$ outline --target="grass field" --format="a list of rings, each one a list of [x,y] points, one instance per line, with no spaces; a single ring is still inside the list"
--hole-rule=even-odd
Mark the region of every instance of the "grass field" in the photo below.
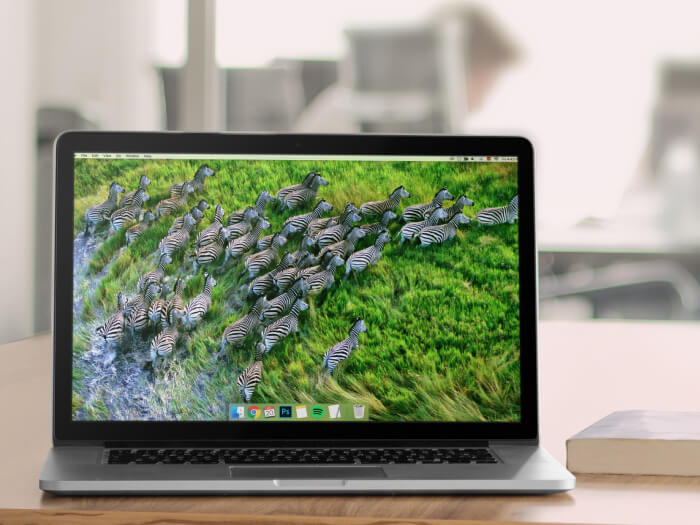
[[[519,312],[517,224],[478,228],[476,223],[464,225],[453,242],[427,248],[394,242],[387,246],[378,265],[344,281],[344,266],[336,272],[336,285],[328,292],[309,298],[310,309],[300,315],[300,331],[277,345],[264,358],[263,380],[251,400],[258,403],[350,402],[366,404],[372,420],[512,421],[520,418]],[[158,241],[166,234],[174,215],[157,220],[150,229],[127,249],[123,230],[100,241],[85,267],[76,269],[75,311],[80,313],[74,323],[73,414],[76,419],[170,419],[193,420],[226,419],[228,404],[241,402],[235,380],[253,358],[252,343],[242,350],[229,349],[226,358],[214,362],[223,328],[247,312],[241,262],[218,275],[209,313],[200,325],[180,339],[177,352],[155,372],[142,366],[150,335],[120,350],[112,366],[100,366],[93,332],[116,308],[115,295],[120,291],[134,296],[138,277],[156,266]],[[472,217],[481,207],[505,205],[517,191],[516,164],[489,163],[245,161],[116,160],[76,159],[74,232],[78,239],[85,226],[83,215],[88,206],[104,201],[114,179],[131,192],[144,172],[151,180],[149,209],[166,196],[170,185],[191,178],[199,165],[205,162],[217,172],[189,202],[190,207],[204,197],[211,206],[197,230],[210,224],[215,204],[222,204],[227,214],[253,204],[259,192],[299,183],[307,172],[316,168],[331,183],[318,193],[334,206],[333,216],[341,212],[346,202],[357,204],[384,199],[402,183],[411,194],[399,207],[430,201],[437,190],[445,185],[455,197],[463,192],[476,203],[464,213]],[[345,337],[355,317],[362,316],[368,329],[355,352],[324,382],[320,369],[325,350]],[[171,278],[192,273],[189,250],[176,254],[165,272]],[[267,233],[278,231],[286,218],[301,211],[279,213],[269,205],[266,215],[272,227]],[[188,280],[184,294],[186,301],[201,292],[204,280],[202,272]],[[296,250],[300,239],[296,236],[284,249]],[[356,249],[367,247],[374,239],[362,239]],[[389,227],[393,238],[401,226],[396,222]],[[95,232],[98,240],[106,236],[104,225]]]

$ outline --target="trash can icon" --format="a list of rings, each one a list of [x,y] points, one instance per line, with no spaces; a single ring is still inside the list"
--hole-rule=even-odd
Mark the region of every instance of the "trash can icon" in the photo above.
[[[365,405],[355,404],[353,406],[354,416],[356,419],[360,419],[364,418],[365,409]]]

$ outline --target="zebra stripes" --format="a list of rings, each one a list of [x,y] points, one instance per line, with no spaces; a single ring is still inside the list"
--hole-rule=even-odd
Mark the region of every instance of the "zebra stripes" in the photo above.
[[[149,226],[155,219],[155,218],[151,210],[147,210],[144,214],[141,222],[130,227],[126,230],[125,235],[126,240],[127,244],[131,244],[147,230]]]
[[[294,260],[291,254],[285,253],[276,267],[269,272],[261,276],[257,277],[249,284],[248,291],[248,297],[262,296],[266,294],[274,288],[274,279],[277,274],[282,271],[293,266]]]
[[[144,202],[148,201],[150,198],[148,194],[143,190],[138,190],[134,197],[131,205],[116,210],[111,214],[109,218],[111,229],[116,232],[120,230],[124,225],[131,222],[138,221],[141,215],[141,208]]]
[[[155,284],[150,284],[143,294],[139,294],[129,301],[125,309],[129,311],[127,319],[127,324],[133,337],[135,332],[141,332],[147,328],[149,319],[148,316],[148,310],[153,300],[160,292],[160,287]]]
[[[192,329],[208,311],[211,304],[211,292],[213,287],[216,286],[216,282],[212,275],[205,275],[205,284],[202,292],[194,298],[186,305],[184,314],[182,318],[184,328],[188,330]]]
[[[317,256],[320,261],[333,256],[338,256],[344,259],[346,258],[354,252],[357,241],[365,236],[364,231],[358,227],[353,227],[353,228],[344,240],[341,240],[322,249]]]
[[[112,350],[117,346],[121,344],[126,326],[126,318],[123,311],[126,307],[126,297],[120,292],[117,296],[117,311],[109,317],[104,324],[96,328],[95,333],[104,340],[104,349],[108,356],[105,365],[110,364],[114,357]]]
[[[265,215],[266,205],[275,199],[267,191],[262,191],[258,196],[254,208],[257,213],[258,217],[262,217]],[[235,224],[239,222],[244,219],[244,214],[246,210],[240,210],[230,214],[227,219],[227,225],[231,225]]]
[[[443,208],[438,208],[431,212],[427,219],[419,221],[406,223],[400,230],[401,240],[402,245],[407,240],[412,240],[418,235],[423,228],[436,225],[442,220],[447,218],[448,211]]]
[[[301,273],[306,269],[318,264],[318,260],[312,253],[307,253],[292,266],[279,272],[274,278],[274,286],[280,293],[285,292],[295,281],[301,277]]]
[[[270,246],[275,234],[271,234],[260,238],[257,242],[257,250],[262,251],[267,249],[271,247]],[[288,239],[292,235],[298,231],[290,224],[286,224],[278,233]]]
[[[169,214],[187,205],[188,197],[194,190],[192,184],[188,181],[183,184],[180,196],[168,198],[160,201],[156,207],[156,218]]]
[[[311,221],[307,227],[307,234],[312,237],[318,232],[327,228],[344,222],[347,216],[352,212],[359,213],[354,204],[347,202],[344,211],[339,216],[315,219]]]
[[[159,249],[161,254],[171,255],[176,252],[185,247],[189,241],[190,235],[195,226],[195,221],[192,215],[188,212],[185,216],[184,223],[182,228],[173,232],[162,239],[159,244]]]
[[[238,347],[242,345],[247,336],[251,334],[260,323],[260,318],[263,312],[268,308],[269,304],[265,297],[259,297],[248,313],[233,323],[230,324],[224,329],[221,340],[220,350],[216,357],[219,357],[225,353],[227,344]]]
[[[284,199],[288,194],[292,192],[309,186],[315,177],[319,173],[312,171],[307,174],[302,183],[281,188],[277,193],[277,197],[279,204],[284,204]]]
[[[443,200],[452,200],[455,198],[449,192],[445,186],[435,194],[433,199],[430,203],[407,206],[402,213],[401,218],[402,222],[419,221],[423,220],[426,215],[436,209],[443,206]]]
[[[268,308],[261,313],[261,321],[265,320],[268,321],[279,317],[287,313],[297,299],[305,297],[308,292],[308,285],[303,278],[299,278],[291,287],[288,291],[270,300],[269,303]]]
[[[336,367],[343,361],[347,359],[353,350],[359,347],[359,343],[358,338],[359,334],[368,331],[362,319],[358,318],[351,328],[348,337],[327,350],[324,356],[322,366],[322,370],[326,369],[326,375],[331,374]]]
[[[161,289],[161,296],[153,301],[149,307],[147,314],[152,327],[157,330],[163,326],[163,321],[166,317],[167,299],[170,289],[166,282]]]
[[[249,233],[252,228],[252,221],[259,218],[259,216],[255,208],[249,207],[244,210],[242,221],[224,227],[226,238],[228,241],[239,238],[248,233]]]
[[[433,244],[440,244],[448,240],[452,240],[456,235],[459,224],[466,224],[472,221],[463,214],[458,212],[450,221],[443,225],[429,226],[422,229],[418,235],[422,248]]]
[[[173,323],[173,319],[177,316],[181,317],[184,313],[184,302],[182,296],[184,290],[185,282],[183,278],[178,278],[175,283],[173,296],[167,304],[165,312],[165,316],[162,320],[163,327],[165,327]]]
[[[175,348],[179,337],[178,325],[181,321],[181,312],[175,310],[173,313],[171,322],[160,332],[152,339],[149,350],[151,362],[155,365],[155,361],[158,356],[164,357],[171,354]]]
[[[388,199],[383,201],[375,201],[362,204],[359,211],[363,217],[376,216],[382,216],[385,212],[390,210],[393,211],[398,207],[402,198],[409,198],[410,194],[405,190],[404,186],[400,186],[393,191]]]
[[[294,303],[289,313],[271,324],[262,331],[262,339],[266,353],[270,351],[272,347],[283,339],[287,337],[290,333],[298,331],[298,317],[300,312],[307,310],[310,306],[301,299],[297,299]]]
[[[246,402],[250,401],[257,385],[259,384],[262,378],[262,373],[263,367],[262,356],[264,352],[264,346],[259,343],[256,348],[255,359],[241,374],[236,381],[241,396]]]
[[[386,243],[390,242],[391,238],[388,232],[384,230],[377,238],[374,245],[354,253],[346,260],[345,265],[346,269],[345,278],[347,278],[353,270],[357,273],[364,271],[369,265],[374,265],[381,258],[383,249]]]
[[[315,245],[313,239],[308,236],[304,236],[301,241],[299,249],[292,253],[292,256],[295,261],[299,261],[305,256],[310,253],[310,249]]]
[[[198,168],[192,180],[188,181],[192,186],[194,192],[204,189],[205,181],[205,177],[214,176],[215,172],[208,167],[208,165],[204,164]],[[169,193],[171,197],[181,197],[183,188],[185,183],[176,183],[169,188]]]
[[[290,210],[306,206],[313,201],[316,197],[319,187],[329,185],[328,181],[318,174],[316,174],[309,186],[295,190],[285,196],[282,200],[282,204],[281,209],[286,209]]]
[[[210,207],[206,201],[207,200],[202,199],[197,205],[191,208],[190,212],[195,220],[196,224],[200,222],[204,215],[203,212]],[[174,220],[172,225],[168,232],[169,234],[179,229],[181,229],[184,223],[184,215],[181,215]]]
[[[214,242],[207,244],[196,249],[195,251],[193,263],[193,275],[196,275],[197,271],[200,266],[206,267],[218,259],[223,252],[226,241],[223,227],[221,228]]]
[[[270,266],[274,262],[281,247],[287,243],[287,238],[279,233],[275,233],[273,237],[270,247],[264,251],[253,254],[247,257],[244,264],[245,268],[243,273],[248,272],[248,278],[252,279]]]
[[[394,212],[389,210],[384,213],[381,220],[378,222],[359,226],[364,232],[366,236],[378,235],[382,232],[388,229],[388,226],[391,221],[397,218],[397,216]]]
[[[160,285],[163,280],[165,267],[172,262],[172,258],[167,254],[161,254],[157,268],[142,275],[137,282],[137,292],[141,293],[148,288],[149,285],[153,284]]]
[[[255,245],[259,237],[262,230],[270,228],[270,224],[265,219],[260,217],[249,233],[228,243],[226,247],[226,254],[224,264],[227,262],[230,257],[237,258],[251,250]]]
[[[197,234],[194,244],[195,249],[213,242],[217,239],[217,236],[223,225],[224,209],[218,204],[215,209],[215,215],[211,224]]]
[[[355,212],[350,212],[342,223],[322,230],[315,236],[316,245],[320,248],[324,248],[341,240],[349,233],[352,228],[354,223],[361,220],[361,216]]]
[[[335,255],[329,262],[326,269],[306,277],[306,281],[309,287],[309,294],[315,294],[320,292],[325,289],[329,289],[335,281],[334,276],[336,268],[344,264],[343,259]]]
[[[124,188],[115,182],[112,182],[110,186],[109,192],[107,200],[99,204],[89,207],[86,211],[84,216],[86,223],[85,234],[92,234],[97,226],[108,219],[109,217],[117,207],[117,199],[119,194],[125,192]]]
[[[127,193],[123,193],[119,202],[119,209],[133,204],[133,200],[138,190],[146,191],[151,182],[149,178],[145,175],[141,175],[138,188],[135,190]]]
[[[493,225],[505,223],[513,224],[515,220],[518,220],[519,197],[517,193],[511,200],[508,205],[495,208],[486,208],[481,210],[476,214],[475,219],[479,225]]]
[[[333,209],[332,205],[323,200],[322,200],[317,203],[312,212],[300,215],[292,216],[285,221],[284,226],[290,224],[298,231],[305,231],[307,227],[312,220],[320,218],[323,213],[330,211]]]

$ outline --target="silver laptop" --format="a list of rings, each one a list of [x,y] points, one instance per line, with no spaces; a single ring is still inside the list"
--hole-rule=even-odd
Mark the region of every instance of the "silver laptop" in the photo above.
[[[40,478],[40,489],[59,494],[127,494],[555,492],[573,489],[576,479],[539,446],[536,352],[537,319],[532,146],[526,139],[501,137],[68,132],[58,137],[55,148],[55,277],[53,443]]]

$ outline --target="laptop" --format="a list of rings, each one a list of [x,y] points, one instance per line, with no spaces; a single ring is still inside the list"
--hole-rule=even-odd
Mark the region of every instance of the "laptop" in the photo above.
[[[66,132],[55,143],[55,250],[53,444],[40,477],[40,489],[57,494],[411,493],[550,493],[573,489],[576,480],[539,445],[536,349],[537,316],[532,145],[519,137]]]

